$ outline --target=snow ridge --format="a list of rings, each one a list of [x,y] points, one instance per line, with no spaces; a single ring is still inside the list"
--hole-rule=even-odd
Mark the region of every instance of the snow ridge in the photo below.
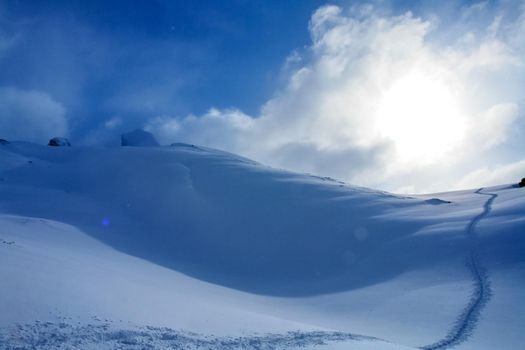
[[[466,231],[469,241],[469,254],[467,260],[467,266],[471,273],[473,280],[474,288],[469,302],[456,321],[454,326],[444,338],[433,344],[420,347],[424,350],[435,350],[453,347],[467,340],[472,334],[478,322],[482,310],[491,298],[492,294],[489,277],[486,269],[482,266],[477,251],[477,236],[475,230],[475,226],[484,218],[489,215],[492,209],[492,204],[498,195],[494,193],[483,193],[481,188],[474,193],[490,196],[484,204],[483,211],[472,219],[467,226]]]

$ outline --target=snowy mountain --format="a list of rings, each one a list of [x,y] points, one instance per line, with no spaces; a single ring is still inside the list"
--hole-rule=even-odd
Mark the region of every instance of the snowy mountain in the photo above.
[[[511,185],[421,196],[403,196],[351,186],[332,179],[274,169],[229,153],[186,144],[157,147],[52,147],[21,142],[0,143],[0,349],[54,349],[59,347],[105,349],[181,348],[186,349],[411,349],[519,349],[525,338],[525,306],[521,301],[525,284],[525,190]],[[130,135],[125,143],[129,146],[138,135]]]

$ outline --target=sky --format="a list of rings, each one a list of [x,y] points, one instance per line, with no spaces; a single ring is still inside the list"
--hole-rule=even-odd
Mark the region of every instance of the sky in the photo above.
[[[0,1],[0,138],[45,143],[53,136],[67,136],[74,145],[118,145],[120,134],[140,127],[153,133],[161,143],[186,142],[234,152],[275,167],[333,177],[352,184],[403,193],[433,192],[515,182],[525,175],[525,26],[525,0],[479,1],[281,1],[277,0],[179,1]]]

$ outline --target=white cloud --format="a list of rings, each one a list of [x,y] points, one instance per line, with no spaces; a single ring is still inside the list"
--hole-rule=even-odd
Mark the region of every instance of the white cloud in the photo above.
[[[231,149],[240,150],[250,144],[249,138],[255,129],[256,121],[245,114],[235,109],[229,110],[224,110],[210,109],[207,113],[199,117],[192,115],[180,120],[168,117],[159,117],[150,121],[146,128],[147,129],[154,132],[160,141],[166,143],[178,141],[187,142],[218,147],[219,145],[224,149]]]
[[[493,165],[489,167],[484,167],[476,170],[464,176],[455,186],[456,189],[460,189],[472,187],[471,183],[475,183],[479,186],[488,186],[496,184],[515,184],[519,182],[521,178],[525,177],[525,159],[522,160],[502,165]]]
[[[55,136],[66,136],[68,131],[68,125],[66,120],[64,107],[58,102],[52,99],[48,94],[37,91],[29,91],[8,87],[0,88],[0,137],[9,140],[20,140],[46,143],[51,138]]]
[[[83,137],[80,141],[81,144],[88,145],[119,145],[120,143],[119,133],[126,132],[130,131],[127,129],[123,129],[124,124],[124,120],[119,116],[114,116],[104,121],[98,128],[92,130]]]
[[[503,103],[491,107],[491,108],[479,116],[476,120],[477,125],[473,129],[472,137],[473,137],[471,144],[474,144],[476,139],[479,140],[484,140],[482,147],[487,148],[506,142],[507,133],[518,117],[519,110],[517,104],[511,103]]]
[[[109,129],[113,129],[118,127],[122,125],[123,121],[121,117],[117,116],[116,116],[109,119],[104,122],[104,128]]]
[[[516,36],[525,42],[522,19],[507,23],[500,13],[492,15],[486,6],[469,7],[464,16],[471,17],[485,11],[485,16],[492,16],[490,28],[473,36],[471,28],[454,27],[454,31],[464,30],[446,45],[434,43],[429,37],[433,30],[447,30],[410,13],[397,16],[378,15],[371,6],[355,7],[346,11],[336,6],[323,6],[312,15],[309,28],[313,42],[305,54],[293,53],[293,63],[300,64],[290,74],[287,85],[263,106],[259,116],[248,116],[237,110],[211,110],[203,116],[173,117],[159,117],[146,124],[164,143],[180,140],[229,150],[275,166],[333,176],[358,184],[389,189],[410,188],[417,192],[451,188],[459,181],[458,168],[464,173],[484,159],[488,150],[505,143],[508,133],[523,114],[521,102],[525,96],[521,87],[525,83],[524,60]],[[438,182],[432,174],[443,173]]]

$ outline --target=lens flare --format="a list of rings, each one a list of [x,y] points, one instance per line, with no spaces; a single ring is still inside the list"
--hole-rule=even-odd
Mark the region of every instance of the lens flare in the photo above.
[[[111,223],[110,219],[106,217],[104,217],[101,222],[102,226],[106,226],[106,227],[110,225]]]

